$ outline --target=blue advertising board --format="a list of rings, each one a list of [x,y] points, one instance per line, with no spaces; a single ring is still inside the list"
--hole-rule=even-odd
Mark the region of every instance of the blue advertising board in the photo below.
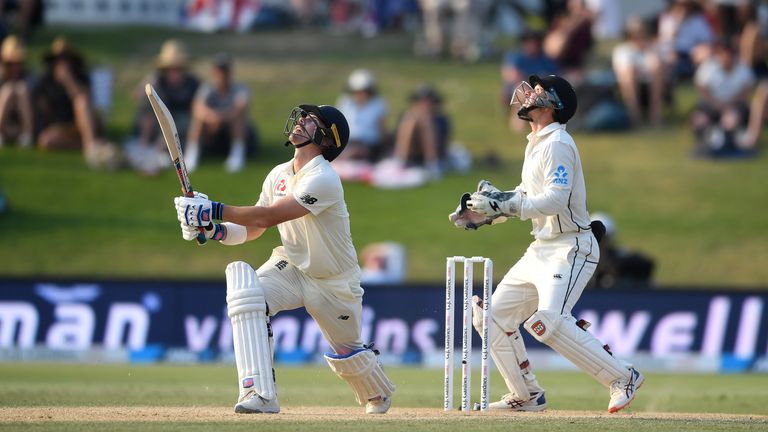
[[[224,282],[132,281],[57,281],[6,279],[0,281],[0,350],[51,349],[71,352],[96,348],[150,354],[159,360],[170,350],[188,352],[199,360],[216,359],[232,354],[231,328],[226,313]],[[573,314],[592,323],[589,330],[621,357],[631,357],[641,353],[657,359],[691,354],[706,358],[728,359],[744,371],[768,357],[768,315],[765,311],[768,293],[679,290],[644,290],[640,291],[585,291]],[[383,354],[407,363],[420,363],[430,356],[442,355],[444,340],[444,288],[439,286],[382,285],[366,287],[363,318],[363,341],[373,341]],[[308,361],[329,350],[313,320],[301,309],[283,312],[273,318],[277,360],[287,362]],[[523,334],[528,347],[542,348],[530,335]],[[456,328],[461,329],[460,310],[455,312]]]

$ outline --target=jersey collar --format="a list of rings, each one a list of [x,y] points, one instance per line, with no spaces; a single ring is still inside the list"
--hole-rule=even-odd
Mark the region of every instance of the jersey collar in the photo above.
[[[304,165],[299,171],[300,172],[309,170],[323,163],[325,160],[322,154],[319,154]],[[293,159],[288,163],[287,170],[290,174],[297,174],[299,173],[293,173]]]

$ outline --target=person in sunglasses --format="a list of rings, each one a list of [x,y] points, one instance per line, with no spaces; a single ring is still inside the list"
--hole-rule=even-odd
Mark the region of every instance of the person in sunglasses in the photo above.
[[[281,311],[304,307],[317,323],[333,352],[324,355],[332,370],[350,385],[359,404],[364,405],[367,414],[382,414],[388,412],[395,387],[384,372],[372,344],[364,345],[361,337],[362,301],[361,274],[350,232],[350,220],[340,179],[329,163],[343,152],[349,138],[349,125],[343,114],[333,106],[300,105],[292,110],[285,125],[286,145],[294,149],[293,159],[275,167],[265,179],[258,202],[253,206],[235,206],[209,200],[205,194],[175,198],[175,205],[185,241],[197,237],[197,227],[205,227],[206,236],[225,245],[236,245],[257,239],[270,227],[277,226],[283,244],[274,249],[271,257],[257,271],[244,261],[231,262],[226,269],[228,315],[231,319],[239,384],[239,395],[235,413],[277,413],[280,409],[272,365],[273,344],[269,319]]]
[[[463,195],[458,209],[448,217],[458,227],[474,229],[487,224],[497,224],[511,218],[531,220],[535,239],[523,256],[507,273],[497,287],[492,297],[492,322],[490,340],[492,356],[510,391],[500,401],[490,404],[490,408],[513,411],[543,411],[547,406],[544,391],[531,370],[526,351],[519,329],[520,324],[536,339],[552,348],[609,389],[608,411],[614,413],[629,405],[645,377],[629,364],[613,356],[609,348],[587,331],[588,322],[573,317],[571,312],[595,270],[600,257],[598,241],[606,229],[600,222],[591,222],[586,206],[586,186],[579,153],[574,140],[566,130],[566,124],[578,108],[576,94],[568,81],[556,75],[541,77],[534,75],[517,85],[510,104],[518,107],[517,116],[529,123],[531,130],[525,152],[520,185],[510,191],[502,191],[486,180],[481,180],[475,193]],[[476,296],[474,305],[475,327],[479,328],[482,304]]]

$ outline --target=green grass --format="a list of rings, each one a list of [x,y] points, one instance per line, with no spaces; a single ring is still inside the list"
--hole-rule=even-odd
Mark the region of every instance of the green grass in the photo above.
[[[494,430],[512,423],[521,430],[587,431],[600,430],[631,430],[654,431],[683,430],[713,431],[720,430],[764,430],[768,421],[768,375],[650,375],[627,413],[610,416],[604,413],[608,398],[606,390],[582,373],[546,372],[538,374],[540,381],[546,388],[551,415],[543,416],[530,415],[481,417],[478,413],[469,416],[453,413],[443,419],[437,413],[442,405],[442,371],[405,368],[389,368],[388,372],[397,386],[392,415],[375,419],[353,420],[360,412],[347,385],[324,366],[312,367],[277,367],[277,373],[281,406],[286,416],[278,415],[260,423],[259,430],[291,430],[310,423],[290,416],[291,409],[303,406],[349,407],[349,414],[311,422],[311,430],[359,430],[360,421],[365,421],[365,430]],[[154,365],[137,366],[36,364],[1,364],[0,369],[0,430],[14,430],[22,425],[5,417],[10,409],[40,407],[41,417],[24,422],[24,429],[53,431],[76,430],[125,430],[129,427],[153,428],[167,430],[203,430],[213,426],[236,430],[244,429],[243,418],[230,413],[237,389],[235,371],[231,365],[182,366]],[[46,409],[111,406],[119,414],[121,407],[150,407],[158,410],[179,407],[197,407],[216,414],[216,422],[133,420],[128,409],[112,422],[83,419],[74,422],[45,420]],[[395,413],[432,407],[431,417],[422,420]],[[491,378],[493,399],[501,394],[502,379],[495,372]],[[758,415],[752,419],[735,415]],[[475,385],[475,401],[480,396]]]
[[[408,279],[412,282],[440,282],[443,261],[448,254],[493,256],[498,279],[516,260],[530,241],[530,222],[514,222],[472,233],[454,229],[446,220],[461,192],[473,189],[478,179],[487,178],[508,189],[518,184],[525,136],[509,132],[496,98],[499,85],[497,61],[466,65],[449,62],[430,62],[413,58],[408,35],[391,35],[363,40],[304,31],[239,35],[200,35],[141,28],[47,29],[33,36],[30,58],[37,58],[55,34],[63,33],[84,50],[92,64],[109,65],[115,73],[114,108],[109,125],[109,136],[119,141],[129,129],[136,102],[130,94],[148,72],[162,39],[170,36],[183,37],[194,54],[194,68],[204,77],[208,73],[207,57],[223,47],[238,55],[234,73],[249,85],[253,98],[251,113],[262,132],[263,150],[244,173],[225,175],[220,160],[207,160],[192,177],[193,185],[215,199],[236,205],[256,202],[263,177],[273,165],[292,156],[283,145],[282,126],[291,106],[304,102],[333,103],[351,69],[363,66],[374,70],[391,108],[391,126],[404,104],[410,88],[423,81],[434,81],[445,97],[447,111],[454,117],[454,138],[466,145],[477,159],[474,170],[413,190],[385,191],[358,184],[345,184],[347,201],[352,217],[352,234],[358,250],[372,242],[391,240],[405,244],[408,255]],[[693,99],[690,87],[678,89],[678,109],[661,131],[644,130],[618,134],[576,135],[586,173],[590,211],[606,211],[616,218],[621,243],[652,255],[657,261],[656,282],[662,285],[768,287],[768,231],[764,227],[768,198],[765,156],[750,161],[716,163],[689,158],[691,139],[682,121]],[[48,154],[0,148],[0,189],[6,194],[11,210],[0,217],[5,228],[0,245],[0,276],[166,278],[220,278],[227,262],[242,258],[256,265],[265,260],[279,240],[274,229],[257,242],[233,249],[214,244],[201,248],[180,239],[171,199],[179,190],[172,172],[148,179],[127,171],[109,173],[88,171],[77,154]],[[494,171],[480,161],[490,152],[501,156],[504,166]]]

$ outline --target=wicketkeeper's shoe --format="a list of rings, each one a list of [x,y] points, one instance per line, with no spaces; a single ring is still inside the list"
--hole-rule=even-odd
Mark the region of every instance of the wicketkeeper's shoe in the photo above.
[[[530,398],[526,400],[514,398],[511,393],[503,396],[500,401],[494,402],[489,404],[489,408],[495,410],[508,410],[515,411],[538,412],[546,409],[547,405],[545,397],[545,393],[542,391],[538,392],[530,393]]]
[[[637,390],[641,387],[644,382],[644,376],[638,371],[633,368],[629,368],[630,375],[626,378],[618,379],[611,384],[610,389],[610,394],[611,398],[608,407],[608,412],[613,413],[618,411],[628,406],[634,398]]]
[[[373,400],[369,400],[366,405],[366,414],[384,414],[388,411],[391,406],[391,397],[381,397],[383,398]]]
[[[262,398],[259,394],[253,391],[251,391],[240,397],[239,401],[235,406],[235,413],[245,414],[264,413],[279,413],[280,410],[279,403],[276,397],[270,400]]]

